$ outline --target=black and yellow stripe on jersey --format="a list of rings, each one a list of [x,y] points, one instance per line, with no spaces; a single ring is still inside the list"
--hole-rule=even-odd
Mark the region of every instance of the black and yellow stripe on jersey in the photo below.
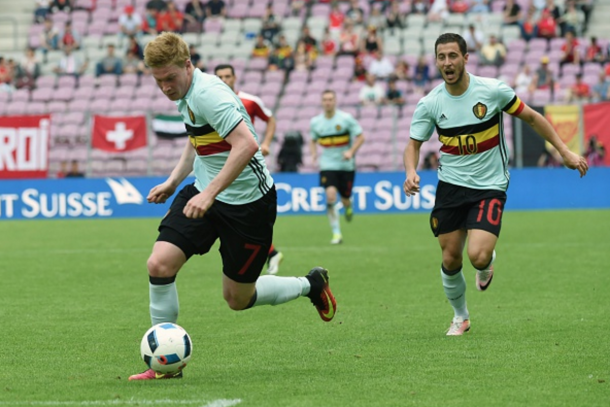
[[[346,146],[350,144],[350,133],[346,131],[338,134],[322,135],[318,138],[318,143],[322,146],[327,148],[330,147],[342,147]]]
[[[199,127],[197,127],[186,124],[185,125],[189,139],[199,156],[206,156],[224,152],[231,150],[231,145],[219,136],[218,132],[209,124]]]
[[[501,111],[484,122],[452,128],[442,128],[437,124],[436,129],[442,144],[441,151],[448,154],[455,155],[469,155],[482,153],[500,145],[500,133],[502,118]],[[512,115],[517,115],[524,109],[524,104],[516,95],[502,110]]]

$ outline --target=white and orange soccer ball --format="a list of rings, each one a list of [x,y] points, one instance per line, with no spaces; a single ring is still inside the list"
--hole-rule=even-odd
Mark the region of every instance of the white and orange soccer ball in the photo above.
[[[142,358],[149,368],[158,373],[169,374],[176,373],[184,368],[190,360],[192,353],[192,342],[190,337],[186,331],[178,325],[173,323],[161,323],[150,328],[144,335],[141,342],[141,354]]]

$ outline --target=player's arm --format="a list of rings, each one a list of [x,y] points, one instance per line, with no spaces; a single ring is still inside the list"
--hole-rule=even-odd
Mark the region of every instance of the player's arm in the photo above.
[[[309,143],[309,145],[312,161],[314,164],[317,162],[317,142],[316,140],[312,138]]]
[[[361,147],[365,140],[364,134],[360,133],[355,139],[353,144],[351,148],[344,152],[344,157],[347,161],[348,160],[354,157],[359,148]]]
[[[416,169],[419,163],[420,150],[423,143],[422,141],[410,138],[406,147],[403,158],[406,172],[406,179],[403,186],[404,191],[407,196],[411,196],[419,192],[419,186],[420,178],[416,171]]]
[[[270,151],[270,146],[273,140],[276,128],[276,121],[274,117],[270,116],[267,121],[267,124],[265,133],[264,138],[261,144],[261,151],[264,156],[268,155]]]
[[[165,182],[152,188],[147,197],[147,201],[151,203],[164,203],[168,197],[172,195],[180,184],[191,173],[195,156],[195,151],[188,139],[178,163],[168,178]]]
[[[579,171],[581,177],[587,173],[588,169],[588,165],[586,159],[571,151],[561,139],[558,135],[553,127],[546,118],[539,113],[523,103],[523,108],[519,113],[515,114],[518,118],[529,124],[534,130],[554,147],[560,154],[564,162],[565,166],[571,169],[575,169]]]

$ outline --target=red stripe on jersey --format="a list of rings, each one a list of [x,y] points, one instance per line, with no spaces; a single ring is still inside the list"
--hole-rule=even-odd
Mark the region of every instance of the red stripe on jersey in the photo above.
[[[224,140],[206,145],[201,145],[196,148],[198,156],[204,156],[211,155],[228,151],[232,148],[230,144]]]
[[[477,150],[474,154],[482,153],[491,149],[499,145],[499,135],[497,135],[485,141],[477,143]],[[469,155],[468,153],[464,154],[460,151],[460,146],[455,146],[443,145],[440,150],[445,153],[453,155]]]
[[[517,116],[521,113],[525,106],[524,102],[522,101],[520,101],[520,105],[519,106],[516,110],[516,111],[512,113],[513,116]]]

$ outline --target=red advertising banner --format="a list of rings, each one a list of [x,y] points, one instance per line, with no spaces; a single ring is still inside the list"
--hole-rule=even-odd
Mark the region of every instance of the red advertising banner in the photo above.
[[[33,178],[47,178],[48,162],[50,131],[50,115],[39,115],[37,116],[20,116],[0,117],[0,179]]]
[[[605,149],[606,153],[604,159],[604,165],[610,166],[610,102],[587,105],[583,106],[584,116],[584,138],[585,152],[594,147],[595,146],[591,146],[591,139],[594,135],[597,140]]]
[[[145,116],[119,117],[109,117],[97,115],[93,117],[92,142],[92,147],[96,149],[117,153],[138,149],[147,146],[147,129]]]

